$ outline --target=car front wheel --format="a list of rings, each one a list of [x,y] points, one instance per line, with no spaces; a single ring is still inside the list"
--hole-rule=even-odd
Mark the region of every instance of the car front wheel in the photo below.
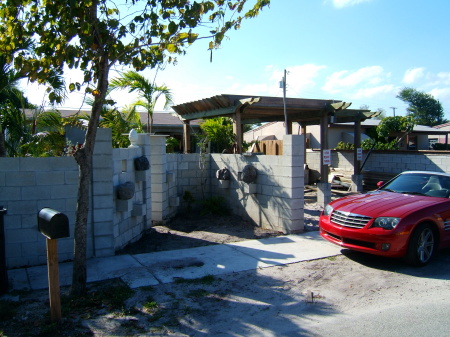
[[[411,236],[409,244],[406,258],[408,263],[415,266],[422,266],[426,265],[430,261],[434,254],[436,249],[436,243],[437,238],[435,233],[430,225],[426,224],[422,224],[414,230]]]

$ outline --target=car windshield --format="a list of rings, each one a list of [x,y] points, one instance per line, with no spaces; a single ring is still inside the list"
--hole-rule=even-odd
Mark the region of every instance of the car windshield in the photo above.
[[[379,189],[394,192],[418,195],[423,195],[448,198],[450,194],[450,177],[429,173],[406,173],[398,176]]]

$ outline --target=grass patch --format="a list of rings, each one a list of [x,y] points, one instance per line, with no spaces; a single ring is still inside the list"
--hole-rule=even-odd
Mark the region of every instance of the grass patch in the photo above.
[[[149,297],[145,303],[143,305],[143,309],[147,312],[155,312],[159,307],[159,306],[157,302],[152,299],[154,298]]]
[[[63,310],[68,311],[65,313],[86,313],[86,310],[93,309],[95,310],[105,308],[108,310],[118,310],[123,308],[126,300],[132,296],[134,292],[133,290],[123,283],[119,281],[114,281],[104,286],[96,287],[95,286],[83,296],[62,296],[61,299]]]

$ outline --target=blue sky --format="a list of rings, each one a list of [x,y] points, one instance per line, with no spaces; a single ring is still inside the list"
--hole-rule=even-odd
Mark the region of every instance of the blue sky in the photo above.
[[[198,41],[188,49],[187,55],[178,57],[177,66],[169,65],[157,74],[156,83],[166,85],[172,90],[175,104],[179,104],[221,94],[283,96],[279,84],[285,68],[287,72],[287,97],[330,99],[352,102],[351,108],[357,108],[367,104],[372,111],[382,107],[388,116],[392,116],[394,106],[396,115],[406,115],[406,105],[395,97],[402,88],[411,87],[431,94],[443,104],[446,119],[450,119],[450,19],[450,1],[445,0],[272,0],[270,7],[265,9],[257,18],[244,21],[240,30],[230,32],[229,39],[224,40],[221,49],[214,51],[211,63],[207,41]],[[30,86],[26,92],[33,103],[40,104],[43,99],[43,91]],[[70,95],[63,107],[78,108],[82,103],[82,94],[75,93]],[[117,92],[113,97],[120,106],[130,103],[134,98],[124,92]],[[151,79],[155,76],[155,70],[147,70],[142,73]]]

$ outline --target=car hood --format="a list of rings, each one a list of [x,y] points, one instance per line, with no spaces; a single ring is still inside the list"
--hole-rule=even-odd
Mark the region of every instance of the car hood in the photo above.
[[[329,204],[336,210],[373,217],[387,216],[390,217],[404,217],[412,212],[442,203],[448,202],[448,199],[415,195],[411,195],[384,191],[376,191],[363,194],[353,195],[338,199]]]

